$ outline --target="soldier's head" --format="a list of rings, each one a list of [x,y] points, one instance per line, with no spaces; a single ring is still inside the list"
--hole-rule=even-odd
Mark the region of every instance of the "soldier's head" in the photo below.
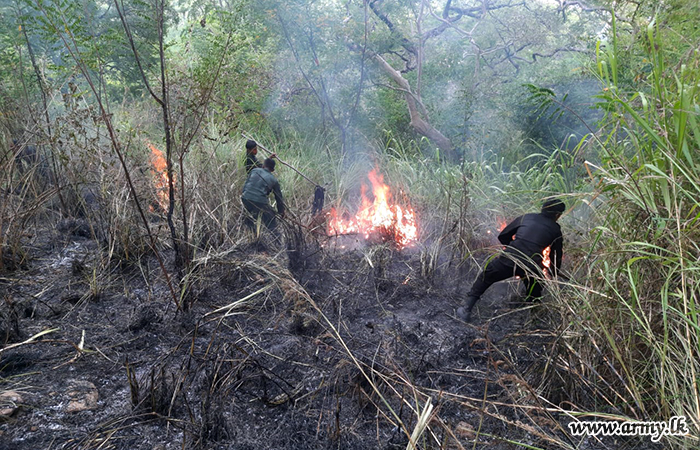
[[[558,199],[550,199],[545,201],[542,207],[541,212],[542,214],[551,218],[557,221],[566,209],[564,202]]]
[[[270,158],[268,158],[264,160],[263,164],[263,168],[268,170],[270,173],[274,172],[276,164],[275,160]]]
[[[246,150],[248,154],[252,154],[253,155],[257,154],[257,145],[256,141],[252,140],[248,140],[246,143]]]

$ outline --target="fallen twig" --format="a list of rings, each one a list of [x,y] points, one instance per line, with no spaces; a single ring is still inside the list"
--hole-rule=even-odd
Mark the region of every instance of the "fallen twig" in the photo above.
[[[28,344],[33,342],[40,337],[45,335],[59,330],[59,328],[53,328],[55,329],[50,329],[42,331],[22,342],[9,345],[9,346],[0,349],[0,354],[8,350],[24,345]]]

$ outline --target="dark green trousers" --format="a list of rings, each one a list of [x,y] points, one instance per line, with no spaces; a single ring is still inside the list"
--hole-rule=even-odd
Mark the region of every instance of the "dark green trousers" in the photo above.
[[[242,198],[242,202],[247,212],[244,216],[244,222],[251,230],[255,230],[256,224],[258,217],[261,217],[262,222],[273,234],[277,235],[277,228],[276,213],[269,204],[266,204],[252,201]]]

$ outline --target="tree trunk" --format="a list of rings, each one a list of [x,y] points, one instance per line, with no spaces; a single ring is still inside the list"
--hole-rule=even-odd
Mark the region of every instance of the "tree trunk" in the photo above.
[[[411,91],[410,85],[400,72],[396,70],[383,58],[376,53],[373,58],[381,68],[399,87],[403,91],[409,112],[410,118],[410,126],[419,134],[426,137],[440,149],[448,160],[455,161],[457,156],[453,145],[450,139],[445,136],[437,129],[430,124],[427,119],[427,113],[419,98]]]

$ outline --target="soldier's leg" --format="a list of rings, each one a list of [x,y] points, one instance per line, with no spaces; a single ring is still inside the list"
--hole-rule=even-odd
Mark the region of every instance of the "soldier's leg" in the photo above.
[[[483,272],[478,276],[469,292],[468,296],[473,296],[479,298],[492,284],[512,277],[515,273],[515,264],[510,260],[503,257],[498,257],[487,264]]]
[[[514,275],[515,265],[511,260],[502,257],[498,257],[487,264],[483,272],[478,276],[468,294],[464,307],[458,308],[457,315],[463,320],[468,322],[471,317],[471,311],[481,296],[492,284],[509,278]]]
[[[534,301],[542,297],[543,291],[542,285],[537,278],[530,276],[526,276],[524,279],[526,290],[526,296],[525,301]]]
[[[243,216],[244,223],[249,229],[254,231],[255,227],[256,217],[257,219],[258,209],[254,203],[246,199],[241,199],[243,205],[245,210]]]
[[[270,206],[265,204],[251,201],[250,200],[242,199],[244,205],[247,212],[244,217],[244,221],[255,235],[255,240],[259,239],[260,230],[258,230],[258,221],[270,228],[269,221],[269,216],[267,212]],[[273,220],[274,218],[274,214],[272,214]]]
[[[262,218],[265,225],[273,234],[277,234],[277,227],[276,214],[274,210],[270,207],[266,205],[262,212]]]
[[[268,205],[267,204],[263,212],[263,222],[270,231],[274,238],[275,244],[282,244],[282,235],[278,226],[278,223],[276,218],[277,214],[273,208]]]
[[[525,297],[524,301],[531,301],[538,299],[542,296],[543,287],[540,281],[543,276],[542,268],[531,262],[526,263],[528,264],[518,265],[515,269],[515,274],[521,278],[525,285]]]

